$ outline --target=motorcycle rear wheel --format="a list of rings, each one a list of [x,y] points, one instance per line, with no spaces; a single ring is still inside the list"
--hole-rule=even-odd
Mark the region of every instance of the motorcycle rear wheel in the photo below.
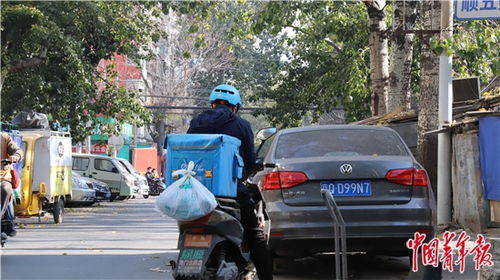
[[[236,264],[235,252],[234,251],[235,249],[229,241],[223,241],[216,246],[212,252],[206,265],[207,267],[203,279],[207,279],[214,280],[217,278],[217,273],[223,264],[228,265],[237,270],[232,272],[234,273],[231,278],[225,278],[229,275],[224,275],[224,278],[234,280],[239,279],[239,274],[240,272]],[[226,272],[232,270],[225,267]]]

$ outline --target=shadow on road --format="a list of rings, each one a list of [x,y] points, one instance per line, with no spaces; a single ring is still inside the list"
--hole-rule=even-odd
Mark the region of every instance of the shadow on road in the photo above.
[[[70,253],[66,255],[12,255],[2,256],[1,261],[1,279],[103,279],[172,279],[172,272],[168,261],[176,257],[177,253],[153,254],[123,255],[72,255]],[[30,269],[29,263],[37,262],[37,269]],[[19,271],[23,271],[22,277],[19,277]],[[106,264],[103,269],[103,264]]]
[[[410,265],[408,257],[396,257],[360,254],[348,256],[348,271],[349,279],[379,279],[383,280],[400,279],[405,279],[410,269]],[[319,256],[296,259],[283,258],[279,258],[275,264],[275,279],[297,280],[302,279],[335,279],[335,261],[333,255],[319,255]]]

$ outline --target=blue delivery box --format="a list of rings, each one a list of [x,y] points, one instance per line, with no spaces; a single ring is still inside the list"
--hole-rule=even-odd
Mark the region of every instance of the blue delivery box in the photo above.
[[[166,185],[169,186],[178,178],[172,178],[172,172],[181,169],[187,169],[188,164],[191,160],[195,163],[194,172],[196,172],[195,177],[209,190],[216,196],[229,197],[236,197],[238,179],[242,178],[243,170],[243,160],[239,154],[240,140],[234,137],[222,134],[168,134],[165,145],[167,150],[166,163]]]

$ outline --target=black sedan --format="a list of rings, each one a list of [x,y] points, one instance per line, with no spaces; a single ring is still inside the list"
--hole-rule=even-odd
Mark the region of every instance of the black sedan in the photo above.
[[[333,251],[333,243],[334,234],[332,221],[320,192],[325,189],[331,192],[337,203],[346,225],[348,251],[382,253],[394,255],[408,255],[412,252],[406,248],[406,243],[409,238],[413,238],[415,232],[426,233],[430,239],[434,232],[435,201],[426,171],[422,167],[415,159],[399,135],[391,128],[372,126],[344,125],[314,126],[286,129],[279,132],[270,139],[270,144],[264,156],[264,161],[268,167],[254,176],[253,180],[261,189],[271,221],[270,247],[277,256],[302,256],[316,253]]]

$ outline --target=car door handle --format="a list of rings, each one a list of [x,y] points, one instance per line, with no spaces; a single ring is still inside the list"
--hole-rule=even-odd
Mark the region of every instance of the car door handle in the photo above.
[[[92,174],[97,175],[95,174],[99,174],[96,172],[92,172]]]

